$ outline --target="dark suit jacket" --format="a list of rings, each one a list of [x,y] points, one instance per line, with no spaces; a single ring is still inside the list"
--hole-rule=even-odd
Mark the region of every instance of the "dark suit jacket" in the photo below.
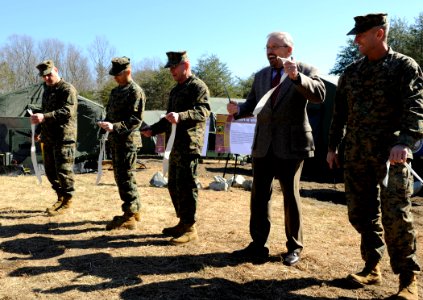
[[[308,101],[315,103],[320,103],[324,101],[326,91],[324,83],[317,75],[317,69],[302,63],[298,62],[299,79],[295,82],[288,77],[284,80],[279,91],[277,99],[272,109],[270,98],[257,117],[257,122],[252,150],[253,157],[264,157],[268,152],[271,147],[275,156],[282,159],[299,159],[314,156],[314,152],[315,148],[312,133],[312,129],[307,116],[306,107]],[[235,115],[235,118],[241,118],[251,115],[256,105],[267,91],[271,89],[271,81],[272,71],[271,67],[266,67],[258,72],[255,76],[252,88],[245,102],[239,105],[239,114]]]

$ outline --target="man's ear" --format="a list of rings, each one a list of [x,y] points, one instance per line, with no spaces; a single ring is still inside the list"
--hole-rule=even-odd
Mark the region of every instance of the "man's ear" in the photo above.
[[[294,47],[289,46],[288,48],[289,56],[292,56],[293,48]]]
[[[379,28],[376,33],[376,37],[381,40],[383,40],[385,35],[385,30],[383,28]]]

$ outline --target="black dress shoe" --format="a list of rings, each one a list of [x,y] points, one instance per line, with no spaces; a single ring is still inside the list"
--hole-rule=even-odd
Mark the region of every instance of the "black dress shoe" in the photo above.
[[[295,251],[291,252],[288,252],[284,258],[283,261],[284,264],[288,266],[291,266],[297,263],[300,259],[300,253]]]
[[[266,247],[258,247],[251,243],[246,247],[246,248],[232,252],[231,255],[234,259],[246,261],[259,262],[263,262],[267,260],[269,256],[269,249]]]

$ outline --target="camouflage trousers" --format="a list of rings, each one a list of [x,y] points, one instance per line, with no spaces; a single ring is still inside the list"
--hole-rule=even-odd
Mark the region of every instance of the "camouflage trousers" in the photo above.
[[[55,144],[45,143],[43,147],[45,172],[48,179],[58,196],[72,197],[74,193],[74,176],[73,167],[75,159],[75,153],[76,147],[75,143],[67,144]]]
[[[176,214],[182,223],[189,224],[195,223],[196,219],[196,212],[198,196],[197,177],[198,155],[184,154],[176,152],[172,152],[170,156],[169,163],[168,188]]]
[[[392,269],[395,274],[411,271],[417,273],[421,270],[416,256],[416,232],[413,227],[413,217],[411,211],[411,197],[413,190],[413,178],[407,168],[402,164],[391,165],[389,169],[389,178],[387,188],[381,183],[387,174],[386,161],[363,155],[359,160],[345,162],[345,188],[348,210],[349,221],[361,236],[361,254],[364,261],[370,264],[380,261],[384,253],[385,247],[385,240],[390,259]]]
[[[123,202],[122,207],[123,212],[134,213],[139,211],[141,207],[136,180],[133,172],[136,168],[137,150],[136,146],[132,144],[126,145],[117,144],[112,142],[111,145],[111,151],[114,175],[115,180],[118,187],[120,197]]]

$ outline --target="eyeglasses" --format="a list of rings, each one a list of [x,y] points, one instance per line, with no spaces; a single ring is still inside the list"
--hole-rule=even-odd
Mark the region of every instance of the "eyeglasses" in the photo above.
[[[272,51],[276,50],[280,48],[287,48],[290,46],[286,45],[276,45],[274,46],[270,46],[272,47],[268,46],[264,47],[264,49],[268,51],[268,50],[272,50]]]

